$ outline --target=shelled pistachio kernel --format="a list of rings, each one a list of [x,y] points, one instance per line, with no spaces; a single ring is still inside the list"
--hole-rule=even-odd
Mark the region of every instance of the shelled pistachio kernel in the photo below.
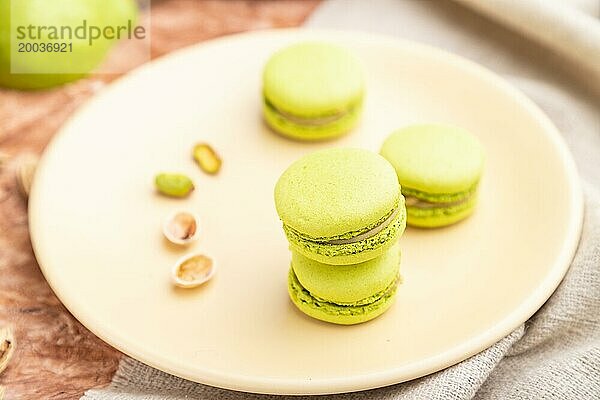
[[[194,189],[194,185],[191,179],[185,175],[174,173],[161,173],[155,176],[155,188],[162,194],[173,197],[178,197],[180,198],[188,196]]]
[[[212,147],[208,144],[204,143],[199,143],[194,147],[193,152],[193,156],[195,160],[203,171],[209,174],[217,174],[221,168],[222,160]]]

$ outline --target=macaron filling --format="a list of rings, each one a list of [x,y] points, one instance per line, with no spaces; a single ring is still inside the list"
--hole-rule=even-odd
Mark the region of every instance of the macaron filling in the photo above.
[[[331,240],[343,240],[342,237],[346,236],[349,240],[363,233],[370,231],[374,227],[370,227],[367,231],[361,231],[352,236],[341,235],[334,239],[328,239],[324,238],[314,239],[307,238],[285,224],[283,227],[292,248],[307,257],[321,262],[336,265],[342,265],[356,263],[366,261],[380,255],[395,243],[406,227],[407,217],[406,209],[402,201],[402,206],[399,211],[391,221],[387,225],[383,225],[376,234],[350,243],[338,244],[331,243]],[[387,215],[384,220],[389,219]]]
[[[473,203],[477,194],[478,181],[466,190],[454,193],[445,193],[439,194],[429,193],[402,186],[402,192],[405,197],[405,202],[407,209],[408,216],[417,216],[421,217],[429,215],[433,213],[450,215],[456,213],[462,213],[466,208],[470,207]]]
[[[353,240],[353,238],[357,237],[369,232],[377,230],[378,231],[364,237],[362,240],[366,240],[377,235],[386,228],[387,228],[394,224],[396,217],[401,219],[405,216],[404,213],[405,208],[404,203],[404,197],[400,196],[396,201],[394,207],[380,219],[368,225],[361,229],[343,233],[339,235],[328,237],[311,237],[301,233],[290,226],[284,223],[284,230],[291,233],[300,239],[321,244],[337,244],[333,241],[349,239],[353,241],[348,243],[355,243],[361,240]]]
[[[294,300],[312,308],[318,309],[328,314],[343,315],[357,315],[369,313],[374,309],[379,308],[381,304],[386,302],[394,295],[401,280],[399,273],[392,282],[383,290],[367,298],[351,303],[342,303],[332,302],[314,295],[301,284],[292,268],[290,268],[289,275],[290,293]]]
[[[283,228],[292,247],[307,257],[324,262],[322,258],[329,259],[328,263],[336,264],[330,258],[356,255],[365,252],[373,253],[356,262],[365,261],[378,255],[395,241],[404,231],[406,224],[406,209],[404,205],[404,197],[400,196],[396,206],[381,219],[361,230],[344,233],[334,237],[310,238],[284,223]],[[341,264],[351,263],[343,261]]]
[[[329,244],[339,245],[356,243],[367,239],[372,237],[376,235],[389,226],[397,217],[400,212],[399,208],[396,208],[385,220],[378,225],[367,231],[351,238],[345,239],[336,239],[323,242]]]
[[[470,196],[457,201],[449,202],[431,202],[424,200],[418,198],[413,196],[406,196],[405,198],[406,206],[415,208],[420,209],[426,209],[443,208],[454,207],[462,205],[468,202],[470,198]]]
[[[314,116],[306,117],[293,114],[283,110],[277,107],[265,97],[265,106],[278,116],[283,119],[296,125],[311,127],[323,127],[332,124],[353,113],[355,107],[350,107],[346,110],[342,110],[338,112],[320,116]]]
[[[423,192],[419,192],[412,189],[403,187],[402,190],[405,195],[408,224],[419,227],[433,227],[442,226],[457,222],[469,215],[473,212],[477,199],[477,183],[468,190],[451,194],[434,194]]]
[[[468,188],[468,189],[451,193],[431,193],[411,188],[403,185],[401,189],[402,193],[407,201],[407,206],[411,205],[408,200],[410,198],[415,198],[420,201],[434,204],[449,203],[458,203],[464,200],[466,202],[469,198],[474,196],[477,192],[479,181],[477,181]]]

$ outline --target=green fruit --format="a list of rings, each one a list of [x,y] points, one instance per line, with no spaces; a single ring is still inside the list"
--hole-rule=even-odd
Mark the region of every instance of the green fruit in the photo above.
[[[194,189],[194,185],[191,179],[182,174],[168,173],[160,173],[155,178],[155,185],[157,190],[162,194],[173,197],[187,197]]]
[[[93,41],[91,46],[88,38],[80,38],[74,37],[61,39],[51,38],[48,29],[40,32],[35,31],[35,39],[28,36],[19,42],[35,44],[62,43],[70,44],[70,52],[18,52],[14,42],[11,50],[11,31],[16,36],[18,27],[38,26],[57,27],[69,27],[73,30],[86,20],[88,26],[104,27],[109,26],[115,27],[125,25],[131,20],[134,25],[137,15],[137,7],[134,0],[0,0],[0,86],[19,89],[38,89],[52,87],[81,78],[98,66],[102,61],[116,40],[103,37]],[[11,73],[11,54],[13,59],[13,69],[20,71],[34,73]]]

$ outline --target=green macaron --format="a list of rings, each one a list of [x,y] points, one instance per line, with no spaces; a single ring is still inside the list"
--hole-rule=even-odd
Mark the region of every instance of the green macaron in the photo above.
[[[394,166],[406,200],[407,216],[407,223],[412,226],[423,227],[439,227],[449,225],[464,219],[473,212],[477,201],[477,191],[484,164],[483,148],[478,140],[466,130],[453,126],[438,124],[410,126],[396,131],[386,139],[381,149],[381,154]]]
[[[305,42],[290,46],[276,52],[266,64],[263,75],[263,112],[265,120],[272,129],[285,136],[301,140],[316,140],[337,137],[351,130],[357,123],[361,113],[364,89],[363,69],[360,63],[348,50],[332,44],[315,42]]]
[[[403,233],[406,222],[406,211],[395,171],[391,164],[378,154],[362,149],[336,148],[317,151],[306,156],[293,163],[280,177],[275,187],[275,205],[291,248],[304,256],[326,264],[343,265],[359,263],[382,255]]]
[[[381,256],[362,263],[353,265],[335,266],[321,263],[306,257],[296,252],[292,252],[292,263],[288,278],[288,291],[291,299],[298,309],[311,317],[328,322],[347,325],[365,322],[382,314],[392,305],[400,278],[399,272],[400,258],[399,244],[397,242]]]

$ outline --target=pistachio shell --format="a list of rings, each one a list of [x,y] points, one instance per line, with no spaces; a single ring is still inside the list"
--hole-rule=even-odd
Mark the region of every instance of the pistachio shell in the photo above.
[[[185,245],[198,240],[200,233],[199,218],[194,214],[187,211],[176,211],[165,218],[163,225],[163,234],[170,242],[181,245]]]
[[[206,282],[212,278],[216,270],[216,265],[213,259],[210,257],[201,253],[193,253],[195,254],[188,255],[177,261],[173,268],[172,273],[173,283],[177,286],[184,288],[192,288],[200,285]]]
[[[210,145],[206,143],[199,143],[194,147],[193,152],[193,156],[196,161],[200,167],[203,171],[209,174],[217,174],[221,167],[222,161],[220,157]]]
[[[194,185],[191,179],[185,175],[174,173],[160,173],[155,178],[155,185],[157,190],[162,194],[173,197],[187,197],[194,189]]]

